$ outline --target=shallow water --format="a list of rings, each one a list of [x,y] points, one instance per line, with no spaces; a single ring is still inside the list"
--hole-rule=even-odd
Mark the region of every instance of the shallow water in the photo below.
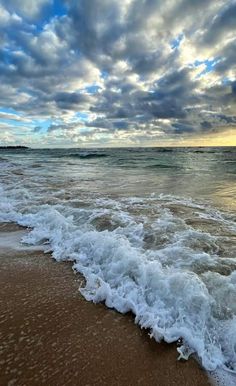
[[[136,316],[136,322],[149,329],[156,340],[175,341],[181,338],[180,356],[186,358],[192,353],[196,353],[204,367],[209,370],[220,368],[236,371],[236,235],[235,231],[236,207],[235,199],[236,187],[236,148],[153,149],[147,149],[33,150],[0,150],[1,201],[0,206],[0,221],[13,221],[33,229],[23,241],[30,244],[43,245],[58,260],[74,260],[74,269],[83,273],[87,280],[86,287],[81,291],[85,298],[96,302],[105,301],[108,307],[113,307],[124,313],[131,310]]]

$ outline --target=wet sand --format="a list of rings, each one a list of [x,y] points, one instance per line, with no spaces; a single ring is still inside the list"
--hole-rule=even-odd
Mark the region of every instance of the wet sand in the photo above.
[[[2,224],[0,228],[0,355],[0,385],[19,386],[43,385],[52,386],[76,385],[91,386],[116,386],[120,385],[131,386],[166,386],[170,385],[193,386],[202,386],[209,385],[207,375],[193,359],[186,362],[177,361],[176,345],[158,344],[148,336],[147,331],[142,330],[134,324],[132,315],[121,315],[113,310],[109,310],[101,304],[96,305],[85,301],[78,290],[82,280],[79,276],[74,274],[69,263],[58,263],[40,251],[21,248],[17,248],[17,242],[23,231],[16,226]]]

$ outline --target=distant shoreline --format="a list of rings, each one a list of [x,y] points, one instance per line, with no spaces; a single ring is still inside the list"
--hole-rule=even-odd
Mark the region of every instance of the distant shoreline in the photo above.
[[[17,145],[18,146],[11,145],[7,146],[0,146],[0,150],[9,149],[18,149],[39,150],[79,150],[83,151],[90,150],[110,150],[141,149],[172,149],[179,149],[205,149],[229,149],[227,148],[232,149],[232,148],[236,149],[236,145],[218,146],[165,146],[134,146],[112,147],[41,147],[32,147]]]
[[[30,149],[30,148],[26,146],[23,146],[19,145],[15,146],[11,145],[13,146],[0,146],[1,151],[3,149]]]

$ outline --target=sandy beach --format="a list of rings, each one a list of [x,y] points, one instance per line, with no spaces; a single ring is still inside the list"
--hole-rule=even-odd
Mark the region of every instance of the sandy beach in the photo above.
[[[139,385],[143,386],[156,385],[162,386],[173,385],[185,385],[202,386],[210,384],[206,374],[192,358],[186,362],[177,361],[176,345],[158,344],[150,338],[146,332],[134,324],[132,315],[122,315],[106,308],[101,304],[96,305],[85,301],[78,290],[83,279],[73,273],[69,263],[57,263],[48,255],[36,250],[16,248],[17,242],[10,248],[10,240],[18,240],[23,231],[17,226],[10,224],[3,224],[0,228],[0,240],[2,240],[0,264],[0,303],[1,307],[0,324],[1,349],[0,354],[0,386],[47,385],[53,386],[72,385],[130,385]]]
[[[0,0],[0,288],[0,386],[208,386],[236,386],[236,86],[235,36],[236,0],[204,1],[182,0],[159,1],[155,0]]]

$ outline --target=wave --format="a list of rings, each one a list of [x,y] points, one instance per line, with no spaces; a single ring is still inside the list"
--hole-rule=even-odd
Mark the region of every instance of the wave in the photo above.
[[[107,157],[110,155],[103,153],[92,153],[87,152],[83,153],[73,153],[65,155],[63,156],[65,157],[78,158],[83,159],[87,158],[86,159],[96,158]]]
[[[200,231],[191,226],[182,218],[176,215],[180,206],[179,212],[190,211],[199,219],[210,221],[216,228],[225,227],[228,234],[235,231],[235,223],[220,212],[188,200],[166,196],[143,198],[133,198],[117,201],[105,198],[97,200],[95,206],[75,208],[61,205],[43,205],[28,207],[28,212],[19,210],[19,191],[16,199],[6,196],[2,190],[0,208],[0,221],[14,221],[31,229],[23,241],[31,245],[43,244],[47,239],[47,247],[57,261],[66,260],[73,261],[73,269],[83,274],[87,284],[80,291],[86,299],[95,303],[104,301],[107,307],[113,308],[122,313],[132,311],[135,316],[135,322],[150,331],[150,335],[158,341],[163,339],[168,343],[181,340],[182,344],[177,348],[181,358],[187,359],[191,354],[196,353],[205,368],[212,371],[219,367],[235,371],[236,355],[236,309],[235,305],[236,283],[235,259],[219,256],[222,236],[217,237],[214,232]],[[152,218],[148,219],[140,214],[140,208],[152,211]],[[224,267],[229,267],[226,275]]]
[[[217,147],[219,148],[209,149],[210,148],[203,149],[205,148],[199,149],[192,149],[190,150],[194,153],[210,153],[214,154],[227,153],[231,153],[235,154],[236,152],[236,148],[225,148]]]
[[[183,167],[181,166],[176,165],[164,164],[156,164],[152,165],[148,165],[144,167],[146,168],[155,169],[155,168],[164,169],[183,169]]]
[[[105,153],[95,152],[91,152],[84,151],[80,152],[74,152],[72,153],[68,152],[64,152],[62,153],[58,152],[52,155],[53,157],[58,158],[72,158],[87,159],[98,158],[109,157],[109,154]]]
[[[156,148],[152,150],[155,150],[155,152],[167,153],[172,152],[176,152],[177,148]]]

